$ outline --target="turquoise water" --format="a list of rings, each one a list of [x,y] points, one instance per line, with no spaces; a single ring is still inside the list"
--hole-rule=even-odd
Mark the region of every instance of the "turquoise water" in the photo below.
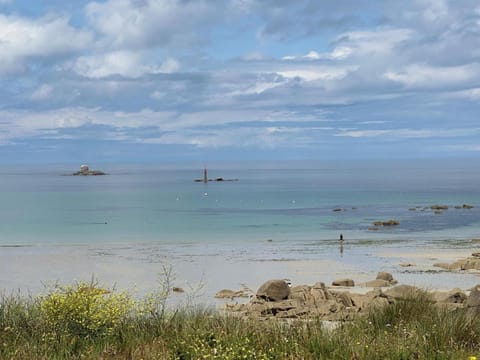
[[[98,167],[110,175],[93,177],[62,176],[76,170],[76,166],[64,165],[37,167],[7,167],[0,170],[0,245],[144,243],[197,243],[208,242],[238,243],[270,239],[290,242],[307,241],[333,242],[342,233],[351,242],[404,240],[421,243],[480,237],[480,169],[470,161],[401,162],[325,163],[310,162],[247,164],[209,164],[209,176],[240,179],[234,182],[194,183],[194,179],[202,176],[202,166],[144,165],[103,165]],[[386,220],[392,218],[398,219],[401,225],[373,231],[369,230],[374,220]],[[408,208],[429,206],[434,204],[447,204],[451,208],[439,216],[428,210],[409,211]],[[476,207],[469,210],[452,208],[465,203],[472,204]],[[343,208],[340,212],[331,211],[336,207]]]

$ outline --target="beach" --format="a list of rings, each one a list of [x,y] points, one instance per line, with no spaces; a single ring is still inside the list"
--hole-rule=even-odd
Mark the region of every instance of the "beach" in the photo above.
[[[42,294],[48,292],[55,283],[64,285],[94,279],[106,287],[127,290],[136,296],[141,297],[160,288],[166,271],[171,271],[171,285],[183,289],[185,293],[172,293],[172,304],[189,302],[202,305],[217,306],[222,304],[213,297],[222,289],[238,290],[246,287],[255,292],[261,284],[270,279],[286,279],[293,285],[310,285],[320,282],[330,285],[334,279],[351,277],[357,285],[374,279],[379,270],[389,272],[401,284],[413,285],[428,290],[438,290],[442,291],[458,288],[466,291],[480,282],[480,271],[446,271],[432,265],[439,262],[452,262],[469,256],[476,248],[475,244],[469,244],[457,249],[420,249],[415,247],[393,246],[385,247],[345,244],[341,255],[338,246],[323,247],[317,254],[306,259],[293,255],[294,249],[283,244],[286,248],[283,256],[276,258],[267,257],[270,248],[278,249],[283,245],[270,242],[250,244],[246,247],[214,244],[177,244],[173,251],[170,245],[146,244],[130,246],[124,244],[103,246],[83,245],[10,246],[1,248],[0,263],[0,282],[4,293]],[[358,285],[351,291],[364,292],[370,289]]]
[[[478,283],[478,275],[470,272],[449,272],[432,265],[437,262],[452,262],[477,251],[477,244],[470,240],[480,237],[480,192],[477,185],[480,180],[480,172],[466,162],[451,161],[440,168],[438,163],[416,161],[393,164],[372,162],[336,164],[308,162],[216,165],[208,173],[213,177],[236,178],[235,182],[195,183],[201,172],[191,165],[182,167],[107,165],[100,167],[109,175],[85,177],[62,176],[68,172],[66,165],[36,168],[16,167],[2,169],[0,180],[0,289],[5,293],[16,292],[36,294],[46,291],[46,285],[54,283],[66,284],[94,278],[105,285],[128,290],[141,296],[158,288],[166,268],[174,274],[174,285],[185,290],[185,294],[174,294],[177,302],[189,293],[200,303],[215,305],[214,294],[221,289],[236,289],[246,286],[254,291],[268,279],[287,279],[293,284],[331,283],[336,278],[349,277],[360,283],[373,279],[378,271],[390,271],[399,282],[431,289],[469,288]],[[377,222],[393,220],[399,224],[390,226],[373,225]],[[449,207],[440,211],[435,208],[438,204]],[[339,234],[344,234],[343,244],[339,240]],[[405,262],[414,266],[404,267]]]

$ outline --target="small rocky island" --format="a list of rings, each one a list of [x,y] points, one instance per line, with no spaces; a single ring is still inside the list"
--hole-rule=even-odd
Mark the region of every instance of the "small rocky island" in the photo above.
[[[94,176],[105,175],[107,174],[102,171],[98,170],[90,170],[88,166],[89,165],[81,165],[80,168],[80,170],[76,172],[71,174],[71,175],[76,176]]]
[[[238,179],[226,179],[222,177],[218,177],[214,179],[208,178],[207,170],[205,167],[203,174],[203,178],[193,180],[196,182],[201,182],[206,183],[214,181],[216,182],[233,181],[238,181]]]

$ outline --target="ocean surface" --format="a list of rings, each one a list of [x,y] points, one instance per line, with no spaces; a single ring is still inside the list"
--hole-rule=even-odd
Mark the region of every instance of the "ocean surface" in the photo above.
[[[66,283],[95,277],[123,288],[137,288],[142,294],[155,288],[166,267],[172,267],[177,277],[176,284],[187,289],[204,283],[204,300],[208,302],[218,290],[247,284],[253,289],[270,278],[288,278],[297,283],[329,282],[336,277],[352,276],[357,282],[371,280],[378,271],[389,271],[405,283],[437,288],[461,286],[466,289],[479,282],[477,274],[440,273],[433,265],[435,261],[450,261],[478,250],[474,239],[480,238],[480,167],[473,160],[344,162],[207,163],[210,178],[237,179],[233,181],[199,183],[193,180],[203,177],[203,164],[147,165],[90,164],[92,168],[105,171],[109,175],[84,177],[67,175],[77,171],[78,165],[6,166],[0,168],[0,291],[22,290],[40,292],[48,281]],[[397,219],[400,225],[374,228],[372,222]],[[448,205],[449,209],[437,214],[429,207],[436,204]],[[416,266],[406,269],[398,265],[404,262],[414,262]],[[463,209],[462,204],[474,205],[472,209]],[[339,244],[340,233],[345,238],[344,244]]]
[[[308,162],[211,164],[208,168],[210,178],[239,179],[235,181],[196,183],[194,179],[203,177],[202,166],[146,165],[101,165],[101,170],[108,172],[107,176],[64,176],[77,170],[74,165],[24,166],[8,166],[0,169],[0,245],[144,243],[192,243],[213,242],[226,243],[268,240],[293,242],[302,241],[329,242],[337,240],[340,233],[351,242],[402,240],[421,243],[440,241],[446,242],[480,236],[480,167],[469,161],[416,161],[328,163]],[[397,219],[401,225],[371,229],[373,220]],[[435,204],[448,204],[449,210],[437,215],[428,207]],[[473,204],[474,209],[455,209],[454,205]]]

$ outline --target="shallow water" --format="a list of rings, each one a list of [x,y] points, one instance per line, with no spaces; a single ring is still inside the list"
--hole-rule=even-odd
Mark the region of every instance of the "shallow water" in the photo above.
[[[210,295],[222,287],[235,287],[246,281],[253,286],[270,277],[283,277],[305,282],[326,281],[335,276],[350,274],[365,280],[380,269],[394,272],[404,279],[433,285],[460,281],[456,275],[430,276],[431,268],[401,269],[398,264],[402,257],[382,256],[379,251],[446,251],[452,258],[476,248],[469,240],[480,235],[480,170],[469,161],[415,162],[316,163],[212,164],[209,168],[210,177],[236,178],[240,181],[199,183],[192,181],[202,176],[202,168],[191,165],[173,166],[134,166],[104,165],[100,167],[110,175],[93,177],[61,176],[75,170],[68,166],[26,167],[9,167],[0,169],[0,243],[1,269],[0,288],[40,290],[42,281],[58,280],[66,282],[95,275],[109,282],[117,282],[124,287],[136,285],[144,291],[155,287],[163,266],[173,265],[183,286],[207,282]],[[400,225],[370,230],[373,220],[399,219]],[[448,204],[449,209],[437,215],[428,207],[434,204]],[[474,209],[456,209],[452,206],[466,203],[475,205]],[[337,240],[341,232],[346,239],[342,253]],[[465,287],[478,279],[468,275]]]

